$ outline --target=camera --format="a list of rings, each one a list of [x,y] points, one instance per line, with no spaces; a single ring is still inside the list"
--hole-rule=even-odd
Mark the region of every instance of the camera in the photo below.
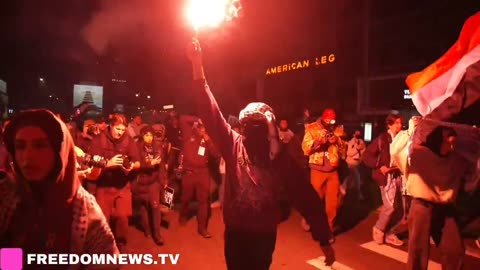
[[[91,125],[87,127],[87,134],[91,136],[95,135],[96,131],[96,127],[95,125]]]
[[[329,139],[335,136],[335,129],[336,127],[335,122],[336,121],[332,120],[330,122],[324,125],[325,128],[327,132],[326,133],[326,138]]]
[[[154,134],[153,134],[156,139],[159,139],[163,137],[163,132],[161,131],[155,131]]]
[[[108,160],[103,157],[95,155],[95,156],[89,154],[85,154],[85,155],[82,160],[84,165],[88,167],[105,168],[107,165]]]
[[[123,167],[128,169],[129,167],[130,169],[131,163],[132,162],[130,157],[126,155],[125,155],[121,158],[123,158],[123,163],[122,165]]]

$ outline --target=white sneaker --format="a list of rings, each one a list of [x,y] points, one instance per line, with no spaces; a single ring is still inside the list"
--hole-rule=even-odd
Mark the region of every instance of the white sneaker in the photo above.
[[[400,240],[395,234],[390,234],[385,238],[385,242],[394,246],[395,246],[399,247],[404,245],[404,241]]]
[[[212,205],[209,207],[213,208],[217,208],[221,207],[221,205],[220,201],[216,201],[210,204]]]
[[[372,237],[375,242],[380,245],[385,243],[385,236],[384,232],[383,232],[374,226],[372,229]]]

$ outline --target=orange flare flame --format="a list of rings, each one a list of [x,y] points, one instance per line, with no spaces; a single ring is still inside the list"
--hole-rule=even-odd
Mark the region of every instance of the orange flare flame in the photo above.
[[[238,17],[239,12],[241,8],[239,0],[190,0],[187,7],[187,15],[189,20],[193,26],[196,31],[204,27],[215,27],[222,23],[222,22],[231,20],[233,18]]]

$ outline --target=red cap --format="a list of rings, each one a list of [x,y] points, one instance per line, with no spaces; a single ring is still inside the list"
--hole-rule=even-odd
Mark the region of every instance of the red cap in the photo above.
[[[329,123],[333,120],[334,122],[336,119],[336,114],[334,110],[332,109],[325,109],[322,115],[322,120]]]

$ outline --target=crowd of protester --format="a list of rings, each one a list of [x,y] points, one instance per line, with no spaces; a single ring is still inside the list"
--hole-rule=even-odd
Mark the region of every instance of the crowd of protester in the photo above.
[[[307,109],[300,121],[300,132],[293,132],[287,119],[276,119],[273,108],[263,103],[251,103],[241,111],[237,123],[227,123],[209,89],[204,75],[199,44],[195,41],[189,51],[193,69],[192,99],[198,109],[196,115],[177,114],[173,111],[158,121],[144,122],[141,114],[134,115],[130,121],[124,114],[114,113],[105,118],[80,118],[68,123],[47,110],[30,110],[22,112],[4,124],[0,157],[4,172],[0,190],[0,244],[25,248],[26,253],[100,253],[113,254],[130,252],[128,231],[131,221],[158,245],[166,244],[161,232],[162,215],[172,210],[165,196],[166,188],[174,190],[174,200],[179,206],[179,224],[184,225],[190,220],[190,202],[197,200],[197,229],[200,237],[211,238],[212,234],[208,231],[208,212],[211,207],[221,207],[225,226],[225,255],[228,269],[269,269],[275,247],[278,223],[287,218],[290,204],[303,215],[302,228],[311,232],[314,240],[318,241],[329,266],[336,260],[332,245],[342,226],[336,218],[347,192],[359,202],[373,195],[362,187],[372,179],[378,186],[382,204],[378,219],[372,230],[372,238],[377,244],[404,245],[406,240],[398,236],[400,225],[409,219],[409,269],[426,269],[430,236],[445,252],[445,269],[458,269],[463,260],[464,248],[455,216],[455,194],[460,188],[461,179],[466,173],[461,161],[454,155],[453,146],[457,135],[453,129],[440,127],[418,148],[431,150],[417,151],[412,160],[427,159],[445,163],[444,169],[457,171],[454,177],[445,172],[443,186],[449,182],[452,191],[436,196],[425,186],[438,185],[426,176],[406,179],[404,164],[392,157],[391,149],[400,139],[410,136],[421,118],[411,119],[408,130],[403,130],[405,120],[399,115],[387,115],[385,122],[386,130],[367,145],[358,129],[349,135],[337,119],[335,110],[326,107],[320,117],[312,118]],[[368,166],[372,172],[368,176],[361,172],[360,166]]]

